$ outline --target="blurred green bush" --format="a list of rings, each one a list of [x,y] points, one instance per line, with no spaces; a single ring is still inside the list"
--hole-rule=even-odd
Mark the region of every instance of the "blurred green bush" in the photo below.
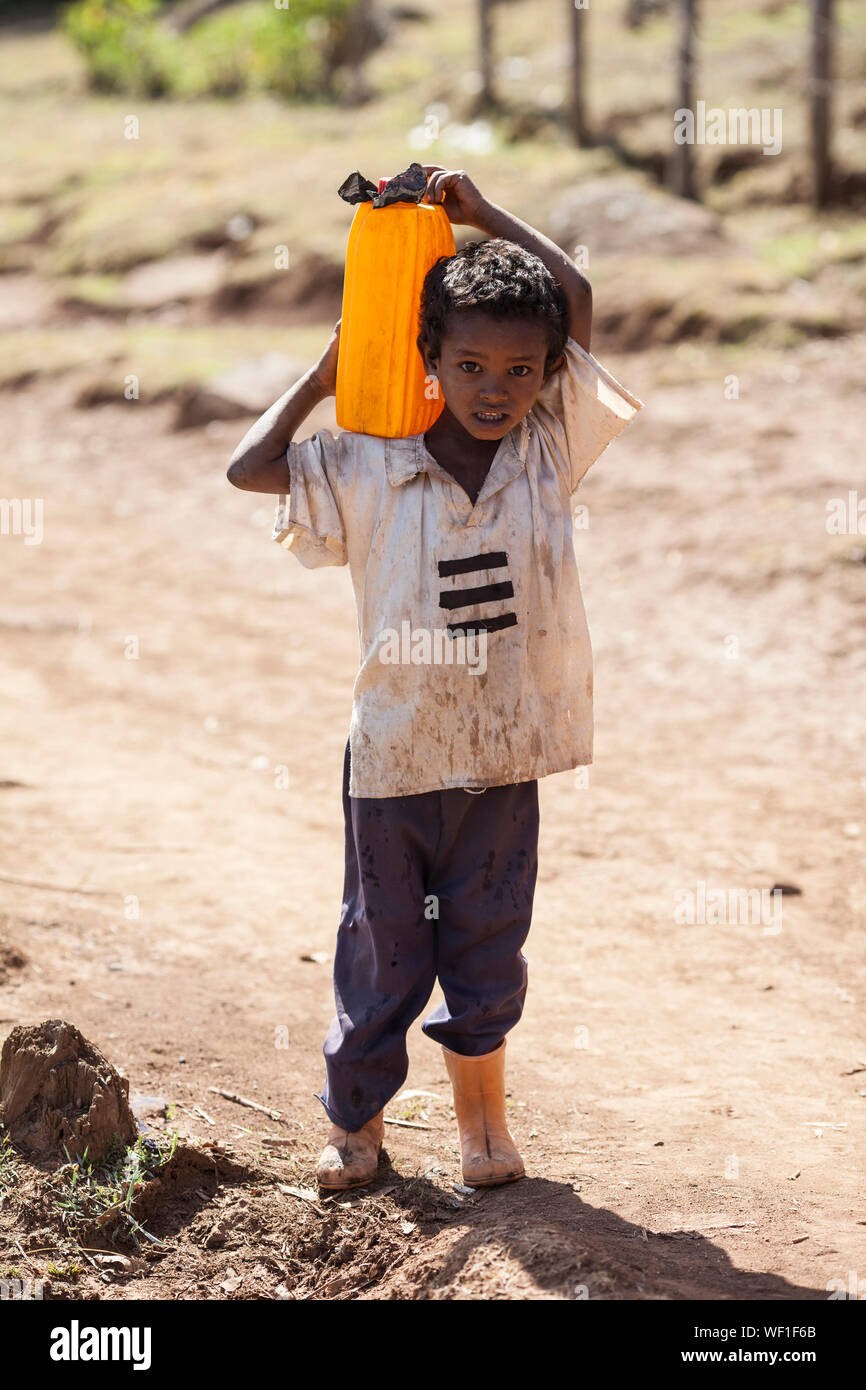
[[[164,22],[171,9],[159,0],[76,0],[64,14],[63,29],[85,60],[90,86],[95,90],[149,97],[233,96],[249,92],[269,91],[291,100],[333,97],[333,81],[339,55],[345,48],[345,30],[356,0],[290,0],[288,8],[277,8],[266,0],[205,17],[183,34],[174,33]]]

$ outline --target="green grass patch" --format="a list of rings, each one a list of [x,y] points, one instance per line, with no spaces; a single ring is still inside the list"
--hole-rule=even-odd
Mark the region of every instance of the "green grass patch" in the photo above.
[[[50,1261],[47,1266],[47,1271],[52,1279],[62,1282],[76,1283],[84,1271],[84,1266],[71,1259],[60,1265]]]
[[[130,1242],[140,1249],[142,1239],[154,1245],[161,1243],[139,1223],[134,1214],[134,1201],[137,1191],[156,1176],[173,1156],[177,1141],[176,1133],[169,1144],[159,1145],[156,1141],[140,1138],[132,1147],[119,1146],[99,1164],[88,1162],[86,1155],[80,1160],[71,1160],[48,1179],[46,1186],[66,1237],[80,1243],[97,1229],[111,1240]]]
[[[18,1156],[12,1145],[9,1135],[4,1135],[0,1141],[0,1196],[7,1196],[19,1182],[20,1174],[18,1166]]]

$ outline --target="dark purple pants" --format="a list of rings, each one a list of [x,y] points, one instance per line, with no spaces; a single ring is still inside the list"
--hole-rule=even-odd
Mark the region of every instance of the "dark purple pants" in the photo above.
[[[350,756],[347,744],[343,786],[346,849],[344,895],[334,963],[335,1016],[324,1043],[327,1077],[319,1098],[333,1123],[354,1132],[377,1114],[402,1087],[408,1071],[406,1032],[428,1003],[438,975],[445,1001],[423,1021],[423,1033],[457,1053],[478,1057],[495,1049],[521,1016],[527,985],[527,963],[521,951],[529,930],[537,869],[538,793],[536,780],[489,788],[479,794],[457,789],[383,798],[355,798],[348,795]]]

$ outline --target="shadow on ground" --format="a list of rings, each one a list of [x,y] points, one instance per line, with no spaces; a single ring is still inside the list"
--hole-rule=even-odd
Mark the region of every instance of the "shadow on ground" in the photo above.
[[[655,1300],[826,1300],[827,1289],[794,1285],[778,1275],[737,1269],[727,1252],[698,1231],[685,1229],[663,1234],[631,1223],[610,1210],[589,1205],[566,1183],[529,1177],[517,1183],[482,1192],[446,1222],[413,1254],[364,1296],[373,1298],[548,1297],[560,1299]],[[389,1195],[396,1206],[405,1205],[407,1217],[417,1220],[425,1188],[431,1204],[442,1192],[427,1180],[401,1181]],[[380,1180],[392,1181],[394,1171],[385,1169]]]

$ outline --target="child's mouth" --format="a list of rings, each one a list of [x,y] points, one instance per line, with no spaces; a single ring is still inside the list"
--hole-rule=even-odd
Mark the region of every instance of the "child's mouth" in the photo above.
[[[505,412],[497,411],[477,411],[473,413],[473,417],[483,426],[491,427],[499,425],[505,421],[508,417]]]

